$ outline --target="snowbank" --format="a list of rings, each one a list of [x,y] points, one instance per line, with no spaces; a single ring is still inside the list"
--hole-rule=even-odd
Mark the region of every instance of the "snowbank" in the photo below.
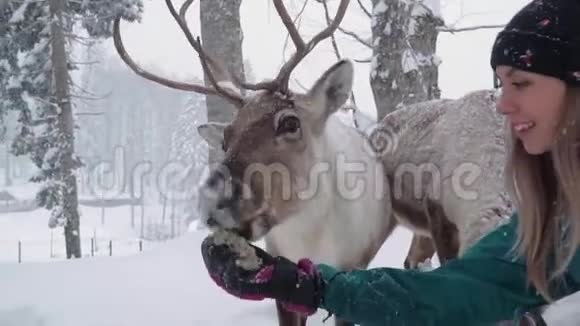
[[[204,233],[195,231],[158,248],[129,257],[97,257],[74,261],[61,261],[52,263],[0,264],[0,288],[2,292],[0,299],[0,325],[7,326],[80,326],[133,326],[184,325],[227,325],[237,321],[237,325],[253,325],[266,323],[274,317],[268,303],[245,303],[219,291],[207,276],[201,262],[199,245]]]
[[[239,300],[224,292],[211,282],[203,265],[200,250],[200,244],[206,233],[202,231],[191,231],[180,237],[136,255],[121,257],[95,257],[74,261],[59,261],[51,263],[0,264],[0,326],[158,326],[163,325],[180,326],[203,325],[274,325],[276,320],[275,309],[272,301],[250,302]],[[410,234],[402,229],[398,229],[374,262],[374,266],[400,266],[407,251],[401,249],[410,241]],[[319,311],[308,325],[321,325],[326,315],[326,311]]]

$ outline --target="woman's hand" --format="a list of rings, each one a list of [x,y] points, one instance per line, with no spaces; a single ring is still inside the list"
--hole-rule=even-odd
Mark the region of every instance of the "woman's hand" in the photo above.
[[[287,310],[300,313],[304,315],[311,315],[315,313],[321,301],[323,294],[323,286],[316,268],[310,260],[302,259],[296,264],[283,257],[273,257],[261,249],[248,243],[250,247],[254,249],[259,261],[257,268],[244,267],[237,262],[240,258],[240,254],[232,246],[216,242],[214,237],[210,235],[202,243],[201,249],[204,262],[209,274],[216,284],[232,295],[242,299],[251,300],[262,300],[266,298],[276,299],[283,303]]]

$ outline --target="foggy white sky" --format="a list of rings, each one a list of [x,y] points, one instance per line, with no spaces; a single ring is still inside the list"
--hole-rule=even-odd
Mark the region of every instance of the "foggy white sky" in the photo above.
[[[135,60],[148,69],[173,78],[184,79],[195,75],[201,77],[201,69],[197,55],[191,48],[169,13],[163,0],[144,0],[145,8],[142,22],[132,24],[121,22],[126,47]],[[441,33],[438,40],[438,55],[442,60],[439,79],[443,97],[457,98],[467,92],[492,86],[492,76],[489,64],[490,49],[498,29],[489,29],[455,34]],[[245,0],[242,5],[241,14],[244,33],[244,57],[251,62],[254,75],[259,79],[272,77],[282,62],[282,48],[286,37],[285,30],[269,0]],[[503,24],[529,0],[442,0],[441,10],[445,20],[449,25],[459,18],[459,4],[463,1],[463,11],[466,15],[457,26],[471,26],[475,24]],[[292,77],[300,80],[301,85],[310,86],[321,73],[337,60],[328,41],[320,44],[294,72]],[[368,80],[369,64],[356,64],[355,94],[359,108],[374,117],[375,110]],[[307,40],[324,25],[324,18],[321,5],[314,1],[310,1],[299,29]],[[356,1],[351,1],[350,9],[341,26],[370,36],[370,20],[360,13]],[[363,59],[370,56],[370,51],[339,33],[340,47],[343,57]],[[194,35],[199,35],[199,6],[197,0],[187,16]],[[290,13],[294,16],[303,4],[303,0],[286,0]],[[110,60],[119,60],[109,40]],[[333,11],[338,1],[331,1]],[[177,8],[183,1],[175,1]],[[286,55],[292,50],[291,43]]]

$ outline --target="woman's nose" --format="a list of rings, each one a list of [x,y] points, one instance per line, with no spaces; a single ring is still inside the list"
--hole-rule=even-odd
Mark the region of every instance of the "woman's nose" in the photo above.
[[[508,99],[508,98],[505,93],[502,92],[498,98],[497,102],[496,103],[496,108],[498,112],[502,114],[507,115],[516,111],[516,106],[514,102]]]

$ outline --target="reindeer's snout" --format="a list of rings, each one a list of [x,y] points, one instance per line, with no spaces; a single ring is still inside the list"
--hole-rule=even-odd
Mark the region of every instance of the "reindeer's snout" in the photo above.
[[[220,168],[212,171],[200,188],[199,199],[199,205],[201,216],[201,223],[211,229],[227,229],[234,232],[251,241],[257,240],[264,235],[276,224],[274,211],[264,195],[263,188],[260,182],[264,182],[265,177],[260,177],[260,174],[252,174],[250,179],[243,173],[239,163],[235,164],[226,161]],[[227,166],[225,173],[223,168]]]
[[[207,226],[211,228],[224,228],[233,229],[239,227],[240,205],[242,194],[242,187],[241,182],[231,177],[217,171],[212,173],[200,189],[199,199],[200,211],[202,215],[202,222]]]

